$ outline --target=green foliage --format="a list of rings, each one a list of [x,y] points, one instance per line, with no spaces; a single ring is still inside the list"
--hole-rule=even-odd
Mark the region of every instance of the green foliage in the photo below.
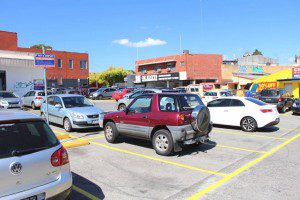
[[[89,76],[89,83],[91,84],[95,84],[97,81],[99,85],[102,85],[111,86],[115,83],[122,82],[124,82],[124,76],[125,78],[127,74],[131,74],[134,72],[131,70],[125,70],[121,67],[116,67],[110,66],[107,70],[99,73],[90,73]]]
[[[43,46],[45,50],[52,50],[52,47],[48,45],[41,44],[37,44],[32,46],[29,48],[42,49]]]
[[[257,49],[256,48],[252,55],[263,55],[262,52]]]

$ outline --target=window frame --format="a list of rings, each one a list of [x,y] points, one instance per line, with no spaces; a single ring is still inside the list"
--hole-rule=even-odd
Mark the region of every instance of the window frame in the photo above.
[[[80,61],[80,69],[87,69],[87,61],[85,60],[81,60]],[[82,65],[83,61],[84,61],[85,64],[83,68]]]

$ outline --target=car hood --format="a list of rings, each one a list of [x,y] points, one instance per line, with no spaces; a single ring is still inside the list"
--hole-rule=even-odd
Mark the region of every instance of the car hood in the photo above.
[[[4,98],[0,99],[1,100],[5,100],[9,103],[19,103],[20,101],[20,99],[18,98]]]
[[[103,110],[100,109],[93,106],[94,107],[90,106],[92,107],[80,107],[66,108],[67,110],[71,112],[78,113],[86,115],[90,115],[103,113]]]

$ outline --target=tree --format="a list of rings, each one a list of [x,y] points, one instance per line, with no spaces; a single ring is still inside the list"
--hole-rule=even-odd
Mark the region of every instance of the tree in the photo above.
[[[48,45],[41,44],[37,44],[30,47],[31,48],[38,49],[42,49],[43,46],[45,50],[52,50],[52,47]]]
[[[262,52],[257,49],[255,49],[255,51],[251,54],[254,55],[263,55]]]
[[[131,70],[125,70],[121,67],[116,67],[110,66],[108,69],[102,72],[98,73],[90,73],[89,76],[89,83],[92,84],[98,83],[100,85],[112,86],[114,83],[123,82],[124,82],[124,76],[125,78],[127,74],[133,74],[133,71]]]

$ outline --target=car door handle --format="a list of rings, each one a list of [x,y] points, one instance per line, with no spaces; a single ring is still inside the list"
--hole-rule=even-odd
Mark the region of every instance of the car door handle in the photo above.
[[[149,117],[145,116],[142,116],[143,119],[147,119]]]

